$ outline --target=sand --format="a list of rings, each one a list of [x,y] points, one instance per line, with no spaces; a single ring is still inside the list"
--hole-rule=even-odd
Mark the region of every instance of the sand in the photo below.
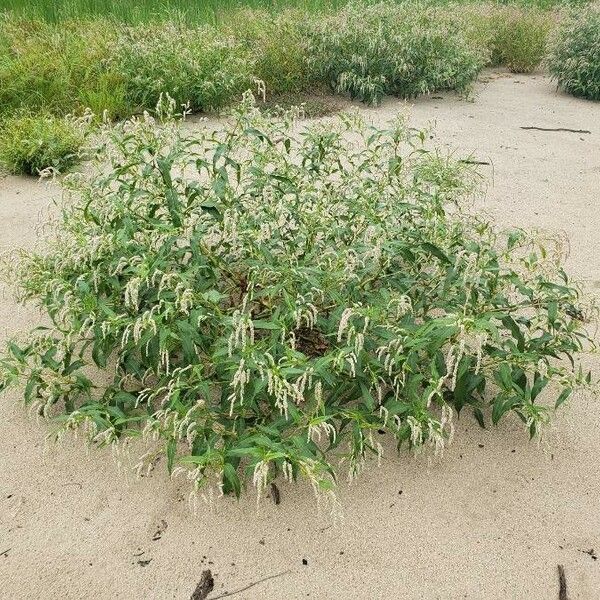
[[[28,417],[12,391],[0,402],[0,599],[189,599],[204,569],[211,568],[216,586],[209,599],[257,583],[232,597],[239,599],[419,599],[512,599],[545,600],[558,598],[557,564],[564,564],[570,599],[600,599],[600,530],[600,430],[597,401],[577,397],[558,414],[544,444],[531,443],[515,420],[507,420],[500,427],[482,431],[466,413],[459,422],[456,439],[441,461],[389,453],[379,469],[374,463],[356,483],[339,486],[345,521],[334,526],[327,511],[319,510],[307,485],[281,485],[281,505],[265,500],[258,511],[252,494],[238,503],[227,498],[193,516],[188,509],[186,483],[169,480],[159,466],[151,476],[138,481],[118,475],[108,452],[85,453],[82,442],[69,441],[59,448],[47,450],[44,440],[49,425]],[[545,77],[488,72],[478,85],[472,103],[444,93],[441,99],[420,99],[411,106],[390,98],[379,109],[361,109],[376,122],[384,122],[399,111],[410,110],[413,125],[436,121],[435,141],[492,164],[480,168],[489,178],[489,191],[480,204],[502,225],[534,226],[568,235],[571,251],[567,264],[571,273],[596,288],[600,279],[599,197],[600,183],[600,105],[561,95]],[[38,213],[45,210],[59,191],[29,179],[10,177],[0,181],[0,246],[33,244]],[[36,323],[36,310],[16,306],[8,297],[0,301],[0,339]],[[522,130],[521,126],[560,127],[591,130],[591,134]]]

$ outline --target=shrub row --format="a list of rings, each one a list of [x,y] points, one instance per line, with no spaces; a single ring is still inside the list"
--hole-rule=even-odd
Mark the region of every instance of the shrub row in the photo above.
[[[539,9],[496,5],[435,6],[422,3],[383,3],[366,5],[352,2],[341,10],[317,16],[293,9],[276,14],[253,10],[232,11],[221,26],[191,25],[181,21],[159,22],[129,26],[106,20],[61,22],[57,25],[2,16],[0,32],[0,161],[11,171],[30,171],[65,163],[60,153],[65,146],[71,152],[76,130],[67,131],[66,120],[49,127],[49,115],[80,114],[87,109],[112,119],[123,118],[154,107],[164,91],[195,112],[217,109],[238,99],[244,90],[264,84],[265,94],[275,98],[281,95],[294,96],[324,88],[375,104],[388,94],[406,98],[441,90],[467,91],[483,65],[504,65],[516,73],[534,70],[542,60],[557,16]],[[549,62],[552,74],[566,91],[592,99],[600,97],[600,42],[598,9],[587,9],[562,29]],[[19,135],[31,153],[30,139],[42,140],[40,157],[22,162],[13,159]],[[42,111],[41,123],[35,124],[35,111]]]
[[[4,15],[0,30],[0,103],[3,113],[18,108],[66,113],[89,107],[97,115],[106,110],[113,118],[124,117],[155,106],[162,91],[198,110],[216,109],[236,99],[258,79],[265,81],[268,95],[309,90],[320,84],[374,103],[385,93],[409,96],[441,89],[465,89],[482,66],[492,61],[520,71],[533,69],[543,56],[545,39],[550,23],[548,13],[524,8],[488,6],[480,9],[427,6],[421,3],[369,5],[351,4],[341,10],[320,16],[298,11],[285,11],[275,16],[265,11],[234,11],[219,28],[174,22],[129,26],[105,20],[62,22],[58,25],[20,20]]]

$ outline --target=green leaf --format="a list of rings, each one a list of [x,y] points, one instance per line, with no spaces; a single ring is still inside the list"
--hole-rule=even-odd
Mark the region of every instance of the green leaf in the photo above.
[[[229,493],[233,492],[238,499],[241,493],[241,482],[238,474],[236,470],[232,464],[227,461],[223,466],[223,489],[224,493]]]
[[[444,252],[440,248],[433,244],[429,242],[423,242],[421,245],[422,248],[440,260],[445,264],[452,264],[452,262]]]
[[[167,464],[167,468],[169,475],[171,474],[173,469],[177,446],[177,442],[175,438],[170,438],[167,443],[166,448]]]
[[[513,389],[513,385],[512,372],[510,367],[507,363],[502,363],[494,374],[496,380],[502,388],[506,391],[510,391]]]
[[[555,301],[553,301],[548,304],[548,320],[550,324],[554,324],[556,320],[558,312],[558,303]]]
[[[572,392],[572,388],[568,387],[566,387],[559,395],[556,401],[555,405],[555,409],[556,409],[562,405],[568,398],[571,394]]]
[[[525,348],[525,339],[518,325],[510,315],[507,315],[502,318],[502,322],[507,328],[511,333],[513,337],[517,342],[517,347],[519,351],[523,352]]]
[[[499,395],[496,399],[493,405],[492,412],[492,422],[494,425],[497,424],[505,413],[512,409],[516,399],[513,397],[507,398]]]
[[[480,408],[473,408],[473,413],[480,426],[481,427],[485,429],[485,422],[483,413]]]

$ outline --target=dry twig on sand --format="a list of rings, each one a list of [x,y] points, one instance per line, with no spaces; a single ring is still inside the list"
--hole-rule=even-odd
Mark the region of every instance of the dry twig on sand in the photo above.
[[[559,128],[549,128],[534,126],[521,126],[520,128],[524,130],[534,130],[552,132],[567,132],[583,134],[591,134],[590,130],[581,129]]]
[[[217,600],[235,595],[245,591],[255,586],[272,579],[280,577],[289,573],[289,570],[283,572],[266,577],[251,583],[242,588],[231,592],[227,592],[216,597],[211,600]],[[201,600],[203,599],[192,598],[192,600]]]
[[[559,582],[559,600],[568,600],[567,589],[566,578],[564,566],[559,564],[558,566]]]

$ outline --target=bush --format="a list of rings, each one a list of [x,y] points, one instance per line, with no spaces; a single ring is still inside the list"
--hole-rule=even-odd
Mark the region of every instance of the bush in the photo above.
[[[292,93],[296,94],[312,90],[319,85],[318,76],[310,65],[308,60],[305,31],[315,17],[305,12],[288,10],[276,15],[266,11],[242,10],[233,12],[224,30],[245,46],[248,52],[253,58],[253,74],[259,80],[264,81],[267,95],[284,95]]]
[[[505,6],[489,4],[480,4],[469,6],[464,5],[448,11],[449,18],[453,19],[472,43],[487,50],[491,66],[506,66],[513,72],[531,72],[540,64],[546,53],[548,35],[554,26],[554,18],[550,13],[539,9],[513,6]]]
[[[505,7],[500,14],[493,39],[493,51],[498,58],[500,64],[505,65],[511,71],[515,73],[527,73],[533,71],[540,64],[546,53],[547,39],[553,25],[552,17],[546,12],[530,8]]]
[[[369,454],[383,452],[375,437],[379,429],[412,448],[428,445],[440,452],[453,433],[453,413],[469,408],[483,424],[489,405],[493,423],[512,410],[533,434],[546,422],[550,409],[538,397],[550,383],[558,406],[584,378],[573,364],[555,360],[579,352],[584,340],[577,292],[552,258],[524,231],[502,235],[469,211],[463,196],[473,187],[467,166],[422,148],[423,134],[412,134],[399,123],[384,131],[364,126],[355,117],[293,133],[291,117],[271,122],[247,102],[227,129],[213,134],[186,134],[171,121],[157,126],[148,115],[118,127],[94,177],[67,179],[73,198],[44,255],[23,251],[13,275],[20,284],[21,299],[39,301],[54,322],[54,329],[33,333],[29,343],[11,342],[0,371],[0,387],[24,381],[26,401],[44,415],[58,415],[62,432],[84,426],[94,443],[110,443],[123,436],[143,436],[151,446],[137,467],[143,470],[164,454],[170,471],[188,468],[196,486],[215,484],[239,495],[246,473],[261,490],[277,475],[308,478],[318,490],[330,492],[336,473],[332,460],[343,458],[353,478]],[[87,365],[91,362],[106,374],[96,377]]]
[[[564,23],[557,35],[551,50],[548,61],[548,65],[551,76],[555,79],[563,90],[574,95],[592,100],[600,100],[600,6],[597,5],[580,10]]]
[[[471,85],[485,62],[485,57],[481,50],[470,44],[463,32],[448,19],[440,18],[437,11],[421,4],[408,3],[400,6],[389,3],[366,5],[353,3],[334,15],[316,22],[309,36],[309,60],[336,92],[349,94],[353,97],[376,105],[386,93],[406,98],[441,90],[465,91]]]
[[[71,166],[78,160],[79,152],[84,140],[84,132],[82,122],[69,118],[55,117],[49,114],[38,114],[20,113],[0,123],[0,165],[12,174],[27,174],[36,175],[45,169],[50,168],[56,171],[63,171]]]
[[[173,22],[131,27],[122,30],[111,64],[124,81],[126,99],[133,112],[154,107],[163,93],[168,93],[180,104],[189,103],[190,109],[196,111],[218,108],[241,97],[242,91],[252,85],[252,62],[239,44],[211,27],[188,27],[183,24]]]

